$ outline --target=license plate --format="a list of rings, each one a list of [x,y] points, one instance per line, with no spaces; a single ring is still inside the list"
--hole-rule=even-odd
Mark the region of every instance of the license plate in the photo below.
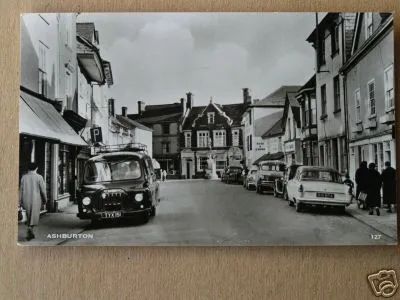
[[[334,198],[334,194],[332,193],[317,193],[317,197],[330,198]]]
[[[117,212],[119,211],[115,212],[103,212],[102,214],[102,218],[117,218],[121,217],[122,213],[121,215],[121,212]]]

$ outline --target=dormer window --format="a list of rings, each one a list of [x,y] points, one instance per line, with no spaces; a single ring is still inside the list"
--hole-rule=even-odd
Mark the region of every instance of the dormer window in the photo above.
[[[215,118],[215,114],[214,112],[210,112],[206,115],[208,115],[208,124],[214,124]]]

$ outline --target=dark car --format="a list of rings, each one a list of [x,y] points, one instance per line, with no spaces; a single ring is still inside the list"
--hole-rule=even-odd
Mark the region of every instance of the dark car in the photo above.
[[[240,166],[229,166],[227,169],[226,180],[227,184],[232,183],[242,184],[243,180],[242,175],[243,168]]]
[[[262,161],[258,163],[258,169],[255,177],[256,177],[255,181],[256,185],[256,192],[260,194],[264,192],[274,192],[275,188],[275,183],[276,179],[283,177],[283,172],[285,168],[285,164],[283,161],[275,160],[268,160],[266,161]]]
[[[155,216],[158,203],[160,198],[159,191],[159,181],[157,180],[151,157],[144,152],[138,151],[116,151],[118,152],[102,153],[91,158],[86,162],[83,181],[80,187],[78,195],[78,217],[82,219],[91,219],[95,222],[104,219],[127,218],[135,217],[139,214],[144,217],[147,222],[151,216]]]
[[[281,178],[277,178],[275,182],[274,196],[276,197],[280,196],[287,200],[287,195],[286,188],[287,182],[293,178],[296,173],[298,167],[303,165],[299,164],[294,164],[287,166],[285,169],[284,174]]]

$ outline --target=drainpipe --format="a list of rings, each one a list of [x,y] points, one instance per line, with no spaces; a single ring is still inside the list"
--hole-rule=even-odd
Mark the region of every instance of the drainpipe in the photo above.
[[[345,138],[346,136],[345,146],[347,154],[347,173],[349,170],[350,161],[349,142],[349,134],[348,119],[348,115],[347,94],[347,80],[346,73],[342,72],[341,71],[343,78],[343,92],[344,106],[345,128]],[[345,64],[346,60],[346,55],[345,50],[346,52],[345,37],[345,29],[344,31],[345,24],[345,20],[342,16],[342,24],[341,28],[342,34],[342,64]]]

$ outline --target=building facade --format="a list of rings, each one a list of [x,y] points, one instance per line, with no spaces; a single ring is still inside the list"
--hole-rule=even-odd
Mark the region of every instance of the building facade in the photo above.
[[[317,110],[318,142],[319,165],[332,167],[343,173],[348,170],[348,153],[347,132],[348,128],[344,92],[344,81],[339,71],[351,54],[351,45],[354,33],[355,13],[328,13],[321,21],[316,28],[307,39],[315,49],[316,57],[316,88]]]
[[[190,104],[187,105],[185,99],[181,99],[180,103],[165,104],[159,105],[147,105],[147,107],[143,101],[138,101],[138,114],[128,114],[129,118],[144,125],[152,130],[152,157],[159,162],[161,169],[166,170],[169,178],[181,178],[180,155],[180,125],[182,118]],[[191,95],[189,92],[188,97],[191,102]]]
[[[395,117],[394,76],[394,52],[393,15],[385,13],[358,13],[357,15],[351,57],[342,69],[346,85],[346,93],[348,109],[350,160],[349,159],[350,175],[353,179],[355,172],[361,161],[374,162],[380,172],[384,167],[384,162],[388,161],[396,166],[395,151],[394,126]]]
[[[241,164],[243,157],[241,118],[245,108],[245,103],[221,105],[214,102],[212,98],[207,106],[192,106],[191,97],[188,100],[189,105],[182,122],[181,145],[181,173],[183,178],[204,178],[207,167],[207,160],[211,155],[215,163],[217,174],[221,174],[225,167],[231,164]]]
[[[268,146],[263,138],[264,133],[272,126],[270,115],[280,111],[283,112],[285,104],[286,98],[288,92],[296,92],[299,88],[299,86],[282,86],[261,100],[253,100],[249,97],[247,89],[243,89],[243,98],[246,99],[246,109],[242,117],[242,122],[244,129],[243,129],[245,165],[249,168],[255,161],[265,154]]]
[[[316,93],[315,90],[315,75],[313,75],[300,89],[295,97],[300,105],[301,130],[300,141],[301,147],[303,154],[303,164],[306,165],[319,166],[317,125]]]
[[[77,134],[77,129],[85,122],[78,116],[77,80],[78,82],[75,34],[76,14],[28,14],[21,17],[21,83],[20,106],[20,177],[25,173],[29,162],[35,162],[39,165],[38,173],[43,176],[46,184],[47,195],[49,200],[46,209],[51,212],[68,205],[75,198],[76,184],[76,167],[77,155],[81,149],[87,147],[87,143]]]
[[[285,162],[289,165],[299,163],[303,163],[303,152],[301,146],[301,126],[300,105],[295,97],[296,93],[287,93],[284,110],[283,117],[283,123],[284,133],[282,137],[283,149]]]

